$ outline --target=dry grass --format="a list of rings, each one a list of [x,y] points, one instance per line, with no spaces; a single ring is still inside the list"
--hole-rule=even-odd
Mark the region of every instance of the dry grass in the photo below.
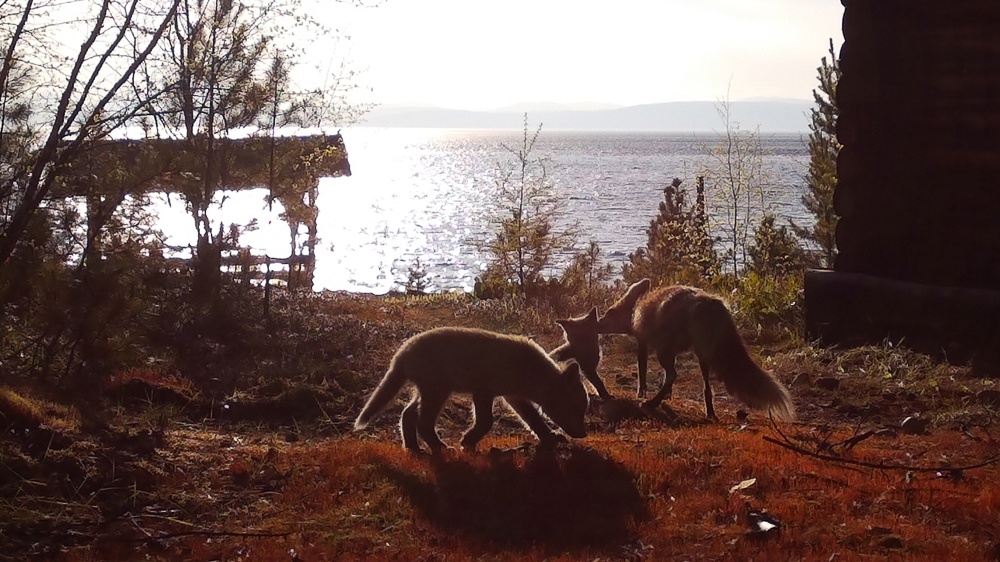
[[[1000,475],[996,465],[966,472],[958,479],[900,470],[861,469],[799,455],[764,441],[767,427],[708,424],[675,429],[638,425],[595,435],[571,447],[549,452],[519,446],[523,436],[495,436],[485,442],[487,452],[479,455],[447,454],[441,460],[405,454],[392,434],[369,439],[341,438],[266,448],[252,444],[232,449],[219,465],[202,467],[211,475],[192,490],[181,511],[213,510],[216,515],[195,528],[149,514],[138,514],[97,552],[77,552],[73,559],[130,559],[137,545],[158,559],[277,560],[285,559],[318,560],[577,560],[662,559],[791,560],[866,559],[870,556],[903,560],[981,560],[993,555],[1000,526],[1000,493],[993,484]],[[946,431],[931,438],[876,439],[854,448],[849,458],[867,461],[959,465],[996,451],[997,444]],[[779,530],[759,534],[752,531],[748,513],[765,509],[780,524]],[[253,501],[239,502],[233,495],[253,495]],[[149,539],[179,533],[175,538]]]
[[[379,298],[343,295],[294,304],[311,315],[302,321],[312,339],[287,344],[308,351],[312,341],[331,340],[321,354],[332,365],[327,384],[346,381],[335,396],[256,403],[260,418],[293,419],[285,426],[183,419],[165,420],[156,441],[137,431],[143,413],[120,408],[107,436],[81,438],[56,453],[22,449],[16,440],[2,441],[0,516],[10,523],[0,530],[0,557],[72,560],[699,560],[984,560],[1000,556],[1000,469],[996,463],[959,472],[950,468],[976,464],[997,454],[997,406],[977,398],[997,382],[967,368],[942,365],[918,354],[885,346],[836,351],[780,342],[754,350],[764,365],[791,387],[800,420],[777,428],[754,413],[747,418],[717,384],[718,423],[705,419],[700,373],[690,357],[679,362],[680,377],[659,420],[634,419],[635,408],[594,408],[588,421],[590,437],[546,452],[506,413],[473,456],[450,451],[439,460],[403,452],[395,426],[400,404],[379,417],[373,431],[355,435],[347,428],[394,350],[409,334],[446,323],[533,334],[547,349],[559,344],[560,334],[548,309],[525,310],[512,302],[475,302],[461,296]],[[625,398],[635,393],[635,347],[627,338],[605,338],[601,372],[610,391]],[[445,442],[454,444],[469,422],[468,404],[460,400],[447,409],[440,424]],[[2,389],[0,411],[23,411],[22,418],[45,419],[46,407]],[[192,395],[184,380],[135,371],[114,387],[138,380]],[[903,418],[916,413],[932,421],[927,435],[907,435],[898,429]],[[754,532],[752,517],[763,510],[779,523],[774,531]],[[322,415],[310,422],[300,415],[309,400]],[[805,455],[767,441],[767,437],[807,451]],[[654,369],[650,388],[660,383]]]
[[[167,373],[157,369],[143,368],[130,368],[113,374],[104,384],[104,392],[116,392],[132,383],[139,383],[148,387],[166,389],[190,400],[197,394],[197,389],[193,383],[176,373]]]
[[[0,387],[0,424],[6,425],[8,430],[36,430],[40,428],[60,432],[72,432],[79,429],[80,422],[78,412],[73,408],[47,401],[13,389]]]

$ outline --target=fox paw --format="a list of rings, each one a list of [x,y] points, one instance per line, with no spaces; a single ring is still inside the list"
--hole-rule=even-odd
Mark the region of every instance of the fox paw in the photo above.
[[[452,447],[445,445],[435,447],[431,447],[430,455],[434,457],[440,457],[444,453],[449,453],[453,451]]]

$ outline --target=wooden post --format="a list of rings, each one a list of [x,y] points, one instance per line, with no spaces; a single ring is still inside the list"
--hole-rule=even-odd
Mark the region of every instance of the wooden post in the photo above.
[[[269,255],[265,255],[265,265],[264,288],[264,319],[269,321],[269,309],[271,294],[271,260]]]

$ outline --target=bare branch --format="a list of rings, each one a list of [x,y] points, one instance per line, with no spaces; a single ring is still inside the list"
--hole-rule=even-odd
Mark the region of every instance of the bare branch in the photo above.
[[[22,17],[15,30],[12,38],[4,57],[3,65],[0,69],[0,89],[6,91],[10,73],[14,63],[14,54],[27,22],[33,5],[33,0],[28,0],[23,12]],[[2,146],[2,136],[0,136],[0,146]]]
[[[43,145],[35,154],[33,164],[25,182],[23,195],[4,231],[0,233],[0,265],[7,262],[30,219],[46,196],[54,178],[52,169],[74,157],[90,134],[87,126],[81,127],[72,141],[60,151],[60,146],[70,129],[70,125],[81,110],[91,89],[99,78],[107,60],[116,46],[120,44],[124,31],[120,32],[91,74],[82,93],[76,90],[82,70],[91,50],[104,30],[112,0],[103,0],[99,13],[85,41],[81,46],[53,116],[51,128]],[[136,56],[128,68],[108,90],[95,107],[87,124],[93,126],[111,101],[123,86],[144,62],[167,28],[180,0],[174,0],[143,51]],[[129,14],[134,14],[134,8],[139,4],[137,0]],[[80,97],[74,102],[73,96],[78,93]],[[132,108],[133,113],[142,107],[138,108]]]
[[[126,35],[139,0],[134,0],[124,21],[120,26],[117,35],[107,47],[99,59],[95,67],[90,73],[90,77],[80,94],[74,108],[66,120],[60,135],[65,136],[84,108],[90,92],[99,77],[102,69]],[[117,92],[118,88],[111,88],[111,92]],[[106,10],[102,10],[102,16],[106,15]],[[131,73],[125,72],[126,77]],[[105,6],[109,5],[106,0]]]

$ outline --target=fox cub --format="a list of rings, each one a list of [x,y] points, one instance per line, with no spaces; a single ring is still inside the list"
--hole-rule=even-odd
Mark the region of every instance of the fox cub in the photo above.
[[[384,377],[363,408],[355,423],[355,429],[364,429],[409,382],[415,387],[412,399],[402,412],[400,423],[403,446],[412,451],[420,451],[418,437],[436,454],[445,447],[434,427],[441,410],[452,393],[472,395],[475,422],[461,439],[462,449],[472,451],[493,425],[493,400],[500,395],[543,444],[549,445],[561,439],[546,424],[543,414],[573,438],[586,437],[584,417],[589,405],[589,398],[581,378],[579,364],[571,362],[563,369],[537,344],[523,337],[496,333],[479,329],[455,327],[441,327],[415,335],[402,344],[395,354]]]
[[[558,361],[566,361],[573,359],[579,363],[581,371],[594,388],[603,401],[612,398],[596,371],[601,358],[601,352],[598,337],[597,320],[597,308],[593,307],[588,314],[574,318],[555,320],[562,327],[566,341],[560,346],[550,352],[549,356]]]

